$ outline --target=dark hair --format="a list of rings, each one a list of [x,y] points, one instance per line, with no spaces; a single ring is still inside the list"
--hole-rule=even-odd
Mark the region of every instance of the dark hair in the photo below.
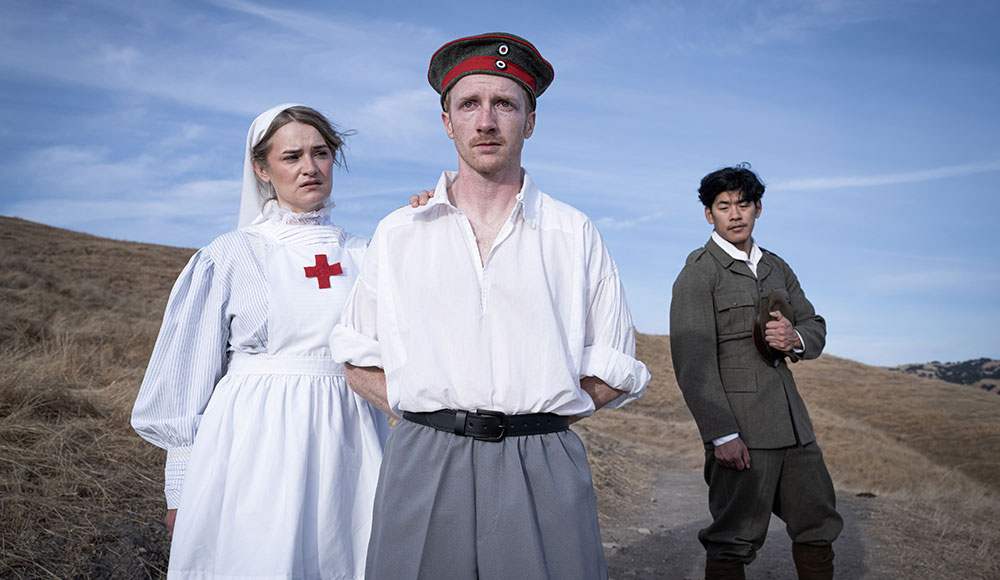
[[[731,191],[737,191],[741,193],[740,201],[759,202],[765,192],[765,186],[751,169],[749,163],[744,162],[732,167],[727,167],[715,171],[707,175],[702,179],[698,191],[700,200],[706,208],[710,208],[717,196],[721,193]]]
[[[267,168],[267,157],[271,147],[274,134],[282,127],[293,122],[297,122],[312,126],[318,131],[333,153],[335,166],[346,166],[346,160],[343,153],[343,148],[346,136],[353,135],[353,131],[339,132],[327,118],[317,111],[309,107],[303,106],[294,106],[284,110],[276,116],[261,140],[252,150],[253,159],[261,167]]]

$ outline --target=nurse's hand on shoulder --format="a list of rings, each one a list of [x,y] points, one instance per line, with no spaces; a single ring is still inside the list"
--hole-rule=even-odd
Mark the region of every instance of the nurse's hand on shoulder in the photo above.
[[[739,471],[750,468],[750,458],[748,450],[745,445],[739,437],[715,447],[714,454],[716,461],[725,467]]]
[[[177,513],[177,509],[168,509],[166,513],[165,520],[170,536],[172,537],[175,522]]]
[[[434,190],[422,190],[419,194],[411,195],[409,205],[414,208],[427,205],[429,199],[434,197]]]

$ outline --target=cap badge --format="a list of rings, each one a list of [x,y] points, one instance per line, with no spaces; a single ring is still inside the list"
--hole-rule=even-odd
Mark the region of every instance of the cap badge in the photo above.
[[[498,53],[502,56],[503,56],[507,55],[509,51],[509,47],[505,44],[500,44],[498,48]]]
[[[507,65],[506,61],[501,60],[497,60],[495,63],[495,67],[500,70],[502,70],[506,69]]]

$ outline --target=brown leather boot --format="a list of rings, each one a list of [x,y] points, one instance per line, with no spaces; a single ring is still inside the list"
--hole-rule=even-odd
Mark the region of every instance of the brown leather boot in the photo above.
[[[744,565],[742,562],[733,560],[720,560],[706,559],[705,580],[745,580],[744,569]]]
[[[834,572],[834,552],[831,545],[821,546],[793,543],[792,553],[799,580],[832,580]]]

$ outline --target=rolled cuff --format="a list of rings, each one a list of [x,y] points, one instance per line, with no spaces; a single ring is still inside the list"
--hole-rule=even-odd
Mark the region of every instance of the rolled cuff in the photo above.
[[[370,337],[348,327],[342,324],[338,324],[333,329],[330,339],[330,345],[332,356],[338,363],[349,363],[358,367],[374,367],[383,368],[380,344]]]
[[[796,329],[795,331],[802,346],[801,348],[793,348],[792,351],[796,354],[801,354],[805,352],[805,342],[801,334]]]
[[[618,408],[640,397],[643,393],[651,377],[649,372],[643,363],[624,353],[605,346],[585,347],[580,372],[580,377],[593,376],[599,378],[612,388],[625,393],[607,404],[605,408]]]
[[[177,509],[179,505],[188,462],[191,452],[192,446],[171,449],[167,451],[167,457],[165,467],[164,488],[167,506],[167,509]]]
[[[734,440],[739,437],[739,433],[733,433],[719,438],[713,439],[712,443],[716,448],[730,441]]]

